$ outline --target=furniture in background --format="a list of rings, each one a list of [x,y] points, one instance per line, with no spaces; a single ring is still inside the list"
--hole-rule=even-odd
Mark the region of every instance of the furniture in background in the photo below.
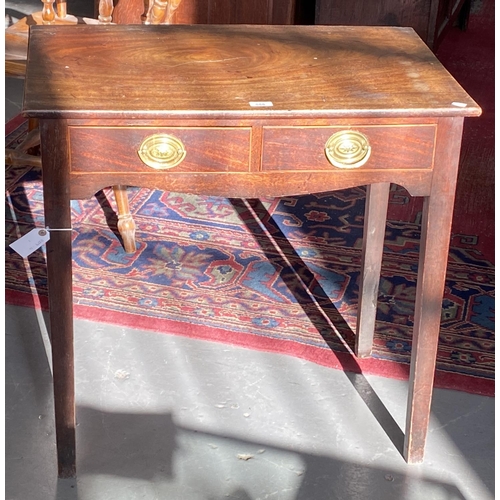
[[[71,199],[85,199],[108,185],[133,185],[170,191],[236,198],[276,197],[329,191],[368,184],[356,335],[356,355],[370,356],[373,339],[390,182],[404,186],[414,196],[424,196],[422,231],[416,298],[404,455],[408,463],[422,462],[429,418],[461,138],[464,116],[478,116],[482,111],[449,74],[411,28],[365,27],[195,25],[145,26],[54,26],[50,30],[35,25],[31,31],[23,113],[40,121],[43,173],[45,224],[53,231],[47,245],[50,319],[59,475],[72,476],[76,471],[73,331],[72,300]]]
[[[306,0],[255,0],[249,1],[221,0],[183,0],[176,10],[171,19],[171,24],[293,24],[297,22],[297,18],[301,15],[302,9],[301,5]],[[126,0],[128,1],[117,2],[114,9],[113,20],[118,24],[139,24],[144,10],[144,0]],[[98,9],[98,0],[95,0],[96,10]]]
[[[316,0],[315,24],[338,25],[370,25],[405,26],[412,27],[434,52],[439,44],[449,27],[458,20],[461,28],[465,30],[471,6],[471,0],[412,0],[408,1],[396,0]]]

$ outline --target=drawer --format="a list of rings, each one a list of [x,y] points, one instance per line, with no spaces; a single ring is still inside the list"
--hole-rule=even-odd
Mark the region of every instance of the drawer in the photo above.
[[[434,124],[421,125],[329,127],[264,127],[263,138],[262,171],[289,170],[330,170],[353,169],[368,170],[391,169],[432,169],[436,129]],[[326,146],[331,137],[329,155],[334,157],[332,161],[327,157]],[[341,134],[345,130],[349,135]]]
[[[149,127],[103,127],[69,126],[72,171],[80,173],[115,173],[124,172],[147,173],[163,171],[174,172],[249,172],[250,159],[251,127],[171,127],[167,128]]]

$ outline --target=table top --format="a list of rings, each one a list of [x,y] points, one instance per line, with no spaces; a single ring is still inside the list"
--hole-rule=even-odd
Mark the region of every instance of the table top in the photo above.
[[[31,27],[23,112],[30,117],[94,118],[192,116],[270,116],[303,117],[478,116],[482,111],[446,70],[411,28],[383,27],[210,25],[117,26],[82,26],[35,26]]]

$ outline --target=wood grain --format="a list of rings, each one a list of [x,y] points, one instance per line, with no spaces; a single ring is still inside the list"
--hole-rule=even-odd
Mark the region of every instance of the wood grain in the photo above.
[[[423,461],[425,445],[428,429],[433,388],[433,382],[440,327],[443,295],[445,282],[455,191],[458,169],[463,123],[463,119],[455,118],[441,122],[436,148],[437,160],[441,168],[436,171],[433,178],[430,195],[424,199],[420,255],[418,271],[411,362],[404,451],[405,459],[410,463],[419,463]]]
[[[414,31],[408,28],[295,26],[147,26],[80,26],[32,27],[24,109],[28,116],[50,115],[67,117],[88,116],[119,117],[149,114],[152,118],[182,112],[196,113],[198,117],[211,114],[234,114],[256,116],[369,116],[451,116],[478,115],[481,110],[440,64]],[[270,108],[253,108],[250,102],[273,102]],[[456,107],[453,102],[463,103],[464,107]]]
[[[50,232],[50,239],[47,243],[47,268],[49,295],[50,321],[50,335],[54,391],[55,417],[59,477],[73,477],[76,473],[75,430],[76,426],[75,415],[75,394],[72,301],[72,256],[71,247],[72,235],[70,230]],[[63,120],[55,122],[51,121],[40,121],[41,145],[43,164],[43,176],[45,223],[51,229],[71,229],[69,157],[69,150],[67,128]]]
[[[265,127],[262,166],[262,170],[326,170],[333,171],[337,170],[328,160],[325,154],[325,145],[330,136],[339,131],[346,130],[353,130],[358,131],[365,135],[369,141],[371,148],[370,158],[360,169],[366,170],[375,169],[412,169],[416,168],[425,169],[432,167],[436,128],[432,125],[407,127],[401,126],[372,127],[359,126],[354,122],[348,127]]]
[[[123,128],[113,126],[99,129],[79,127],[70,127],[72,171],[90,174],[120,172],[150,173],[155,170],[143,163],[138,154],[141,144],[146,138],[155,134],[167,134],[175,137],[183,143],[187,153],[183,162],[172,170],[176,172],[225,172],[229,171],[240,172],[249,171],[251,128],[171,128]]]
[[[158,190],[235,198],[249,198],[290,196],[304,194],[319,193],[369,184],[375,182],[396,182],[405,187],[412,195],[421,196],[429,193],[432,177],[432,171],[404,171],[403,175],[399,175],[397,170],[359,171],[340,171],[335,173],[323,171],[310,171],[294,172],[284,171],[274,172],[240,173],[160,172],[151,170],[151,173],[124,172],[93,174],[72,172],[71,199],[89,199],[93,194],[107,186],[118,185],[140,186]]]

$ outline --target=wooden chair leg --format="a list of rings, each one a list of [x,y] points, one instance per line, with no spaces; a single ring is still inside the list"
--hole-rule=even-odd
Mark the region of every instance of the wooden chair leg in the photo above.
[[[116,185],[113,189],[117,206],[118,218],[118,230],[123,240],[124,248],[126,253],[134,253],[136,250],[135,234],[136,226],[132,216],[130,212],[126,186]]]
[[[29,118],[28,121],[28,130],[31,131],[37,128],[38,128],[39,123],[38,119],[34,118]]]
[[[56,0],[56,13],[58,18],[63,19],[67,16],[67,4],[66,0]]]
[[[38,120],[34,119],[29,119],[28,124],[28,133],[23,141],[14,148],[5,148],[5,161],[6,165],[27,165],[41,167],[41,157],[34,151],[40,144],[40,133],[38,129]]]
[[[42,21],[44,25],[50,25],[55,23],[55,20],[56,14],[53,7],[54,1],[55,0],[42,0],[43,4],[42,15]]]
[[[360,292],[357,319],[355,352],[358,357],[367,357],[371,354],[374,334],[377,305],[377,301],[386,224],[388,202],[390,183],[378,183],[367,186],[367,190],[365,211],[361,274],[359,288]]]

